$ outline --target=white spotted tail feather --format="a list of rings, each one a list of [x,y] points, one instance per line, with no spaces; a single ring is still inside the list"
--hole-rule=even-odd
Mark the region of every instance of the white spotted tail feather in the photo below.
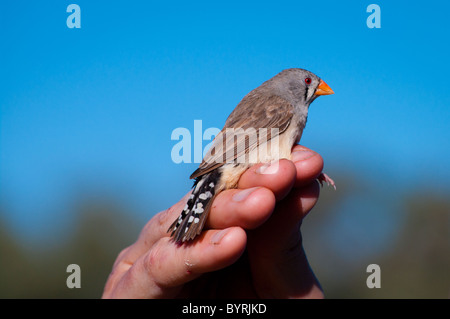
[[[210,210],[215,194],[215,190],[218,174],[217,170],[216,170],[197,178],[193,186],[192,194],[190,196],[185,207],[177,219],[172,223],[167,232],[170,232],[175,241],[179,243],[191,240],[201,233]]]

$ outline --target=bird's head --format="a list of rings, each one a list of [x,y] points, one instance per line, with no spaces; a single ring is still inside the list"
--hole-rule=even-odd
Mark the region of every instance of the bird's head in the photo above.
[[[296,105],[300,104],[307,106],[315,100],[318,96],[334,94],[333,90],[322,80],[316,75],[309,71],[298,68],[285,69],[266,83],[274,89],[277,94],[284,98],[289,100],[292,103]]]

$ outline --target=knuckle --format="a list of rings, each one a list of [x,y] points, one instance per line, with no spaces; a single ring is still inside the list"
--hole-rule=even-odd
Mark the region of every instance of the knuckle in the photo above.
[[[159,213],[155,216],[156,220],[158,226],[163,228],[167,223],[170,210],[172,207],[167,210],[165,210]]]
[[[131,247],[127,247],[120,251],[113,265],[113,269],[117,267],[119,263],[121,263],[125,258],[130,248]]]
[[[130,246],[129,246],[125,248],[119,252],[117,259],[119,260],[123,259],[125,255],[126,255],[130,248]]]
[[[151,249],[148,253],[144,260],[144,266],[145,270],[148,274],[153,275],[161,271],[164,266],[165,252],[165,251],[166,250],[162,249],[162,246],[159,240]]]

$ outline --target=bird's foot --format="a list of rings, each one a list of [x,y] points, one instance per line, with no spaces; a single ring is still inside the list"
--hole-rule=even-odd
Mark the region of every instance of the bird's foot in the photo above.
[[[327,183],[328,186],[332,186],[336,191],[336,186],[334,181],[328,175],[324,173],[321,173],[318,177],[317,179],[321,185],[322,187],[324,182]]]

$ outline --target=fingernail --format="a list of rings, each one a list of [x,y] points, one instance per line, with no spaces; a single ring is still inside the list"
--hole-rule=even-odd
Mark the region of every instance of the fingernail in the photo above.
[[[261,166],[256,169],[256,173],[260,174],[264,174],[262,173],[271,165],[267,164],[265,164]]]
[[[297,151],[293,153],[292,154],[292,161],[295,162],[303,161],[312,157],[318,153],[311,151]]]
[[[228,233],[230,229],[228,228],[223,230],[222,230],[214,234],[211,238],[210,243],[214,245],[215,245],[219,244],[223,237]]]
[[[234,194],[232,198],[234,202],[240,202],[246,199],[251,193],[257,189],[258,189],[258,187],[254,187],[252,188],[247,189],[237,192],[239,193]]]
[[[256,169],[256,172],[259,174],[274,174],[278,172],[279,166],[279,161],[275,161],[275,162],[269,164],[265,164]]]

